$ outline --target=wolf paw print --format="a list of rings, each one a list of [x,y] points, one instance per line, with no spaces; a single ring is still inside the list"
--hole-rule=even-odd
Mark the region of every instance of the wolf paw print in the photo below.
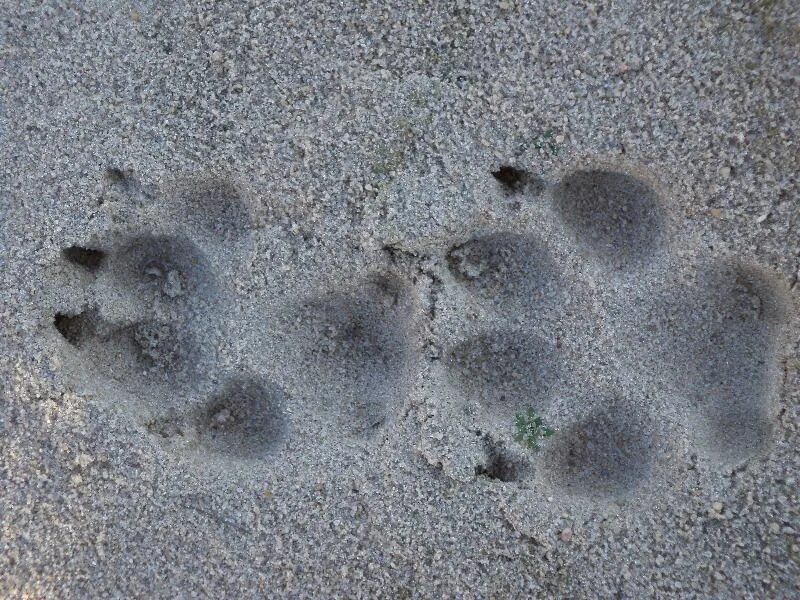
[[[313,293],[290,291],[273,306],[242,298],[220,270],[237,271],[237,261],[258,260],[247,240],[254,219],[245,193],[228,180],[202,179],[166,195],[144,187],[131,173],[113,169],[106,174],[107,206],[114,206],[116,229],[63,250],[61,260],[68,291],[52,323],[61,337],[64,369],[76,385],[111,404],[125,406],[153,437],[172,449],[192,452],[208,464],[221,460],[265,464],[264,458],[285,452],[292,460],[311,461],[326,444],[368,443],[387,430],[402,410],[416,371],[415,298],[409,282],[387,267],[359,276],[344,286],[338,281],[317,285]],[[302,422],[305,435],[292,438],[295,422]],[[284,368],[273,368],[278,359]],[[265,262],[266,271],[276,266]]]
[[[617,502],[656,488],[697,457],[712,471],[749,459],[768,444],[779,378],[776,372],[781,329],[787,318],[779,283],[765,271],[736,258],[688,261],[676,255],[682,244],[690,245],[671,223],[666,201],[653,185],[635,175],[603,167],[573,171],[552,184],[519,169],[506,167],[494,172],[494,202],[514,207],[491,222],[484,216],[476,232],[443,245],[440,237],[420,246],[428,261],[437,264],[439,314],[430,334],[444,350],[430,377],[442,383],[433,386],[423,431],[436,441],[425,452],[430,461],[448,465],[455,477],[467,473],[531,486],[544,496],[557,496],[579,502]],[[558,431],[535,454],[514,441],[514,417],[531,407]],[[462,440],[454,423],[461,424]]]
[[[153,191],[145,190],[132,174],[113,169],[105,173],[109,197],[127,209],[132,206],[140,212],[129,219],[139,224],[123,226],[82,244],[67,247],[61,252],[67,286],[74,294],[56,314],[52,323],[65,342],[62,354],[65,367],[74,383],[106,401],[125,407],[150,432],[165,440],[183,439],[200,452],[242,458],[258,457],[277,450],[288,431],[286,394],[267,379],[224,373],[216,349],[224,342],[223,317],[227,291],[202,246],[238,240],[246,234],[249,221],[242,198],[228,181],[203,181],[194,188],[177,195],[178,202],[161,201]]]

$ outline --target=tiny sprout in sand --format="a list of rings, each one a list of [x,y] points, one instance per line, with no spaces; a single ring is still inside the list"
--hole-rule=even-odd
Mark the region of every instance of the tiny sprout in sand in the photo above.
[[[529,407],[526,413],[518,413],[515,418],[515,426],[516,432],[513,438],[531,450],[536,451],[540,450],[540,441],[555,434],[555,430],[545,424],[540,416],[537,415],[534,409]]]

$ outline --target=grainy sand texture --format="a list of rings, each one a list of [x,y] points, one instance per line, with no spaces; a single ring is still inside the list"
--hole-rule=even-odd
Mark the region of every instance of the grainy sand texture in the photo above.
[[[0,7],[0,596],[7,598],[649,598],[796,598],[800,593],[800,317],[800,128],[800,8],[790,0],[659,2],[285,2],[5,0]]]

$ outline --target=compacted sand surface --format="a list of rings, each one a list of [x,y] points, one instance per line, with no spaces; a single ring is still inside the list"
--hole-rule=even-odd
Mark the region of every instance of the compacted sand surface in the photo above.
[[[5,2],[0,9],[0,597],[715,597],[792,598],[800,594],[800,528],[798,428],[800,413],[800,200],[798,196],[800,17],[792,2],[432,2],[384,3],[46,2]]]

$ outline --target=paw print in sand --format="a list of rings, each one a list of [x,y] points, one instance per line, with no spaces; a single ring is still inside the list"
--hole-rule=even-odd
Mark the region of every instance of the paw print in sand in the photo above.
[[[63,363],[78,386],[126,409],[158,439],[230,461],[263,462],[278,455],[305,463],[342,456],[319,448],[375,448],[417,419],[420,453],[455,478],[515,483],[531,493],[533,503],[543,498],[596,507],[648,497],[689,470],[702,474],[728,468],[756,455],[769,444],[780,385],[778,362],[789,304],[775,276],[739,257],[698,258],[697,242],[674,225],[664,195],[641,176],[606,168],[572,171],[554,183],[508,166],[485,178],[483,200],[467,204],[474,213],[463,219],[444,196],[440,204],[423,186],[402,198],[412,209],[386,213],[409,219],[413,242],[404,248],[401,227],[356,269],[346,247],[339,258],[315,257],[308,247],[299,263],[292,252],[267,254],[265,285],[275,289],[247,305],[221,276],[218,260],[243,261],[252,218],[245,194],[229,181],[203,180],[171,202],[158,202],[128,174],[114,171],[107,184],[137,209],[123,221],[139,223],[64,249],[61,259],[71,283],[52,324],[63,339]],[[532,409],[557,431],[535,453],[514,439],[514,417]],[[278,269],[291,269],[307,288],[283,290]],[[240,346],[233,365],[219,351],[233,340]],[[425,209],[435,213],[420,226]]]
[[[342,284],[340,277],[327,282],[311,271],[312,289],[297,290],[276,276],[280,266],[256,249],[258,245],[247,240],[253,220],[246,196],[231,181],[203,178],[168,195],[145,190],[131,173],[113,170],[106,177],[111,203],[121,204],[118,229],[63,250],[60,263],[68,292],[52,323],[60,335],[63,369],[75,387],[110,405],[122,407],[166,448],[197,458],[199,465],[246,466],[242,473],[251,473],[254,465],[292,470],[292,461],[313,465],[316,458],[343,455],[324,451],[332,445],[369,445],[381,439],[403,407],[417,369],[414,337],[416,308],[411,284],[386,264]],[[244,299],[228,274],[248,262],[267,273],[265,288]],[[304,271],[289,252],[287,265],[300,281]],[[297,423],[302,424],[302,435],[293,436]]]
[[[693,259],[692,239],[683,238],[670,219],[668,204],[655,187],[639,176],[607,168],[572,171],[552,185],[510,166],[495,172],[493,202],[512,208],[491,223],[484,217],[474,232],[428,250],[428,259],[439,264],[438,319],[431,327],[431,336],[443,349],[429,376],[440,384],[431,386],[422,434],[434,439],[424,451],[427,458],[461,479],[473,474],[504,482],[515,481],[544,497],[557,497],[573,503],[605,504],[647,495],[699,460],[706,472],[728,468],[757,454],[768,444],[780,379],[777,371],[781,334],[787,319],[787,304],[779,282],[766,271],[737,258]],[[531,407],[558,431],[533,453],[514,440],[514,418]]]
[[[248,220],[245,201],[229,181],[204,180],[178,194],[176,203],[160,202],[129,173],[111,168],[106,174],[107,195],[125,208],[133,207],[135,214],[125,219],[135,222],[81,244],[66,247],[62,252],[63,275],[71,292],[52,322],[63,341],[61,354],[64,369],[76,387],[126,411],[159,440],[182,443],[205,456],[212,454],[245,459],[262,457],[279,450],[289,427],[285,412],[289,401],[282,389],[261,376],[231,375],[221,369],[217,349],[224,340],[223,315],[228,292],[202,245],[229,244],[247,234]]]

